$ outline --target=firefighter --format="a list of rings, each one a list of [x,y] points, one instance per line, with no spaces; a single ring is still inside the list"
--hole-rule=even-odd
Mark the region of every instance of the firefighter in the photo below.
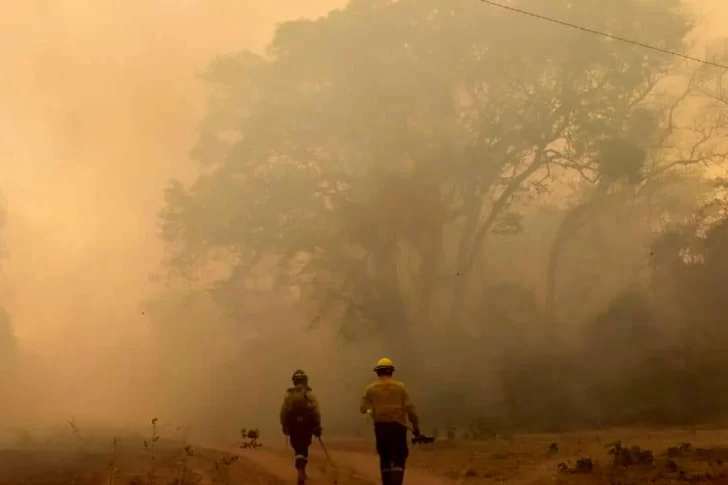
[[[308,377],[304,371],[299,369],[292,376],[293,387],[288,389],[282,404],[280,414],[280,421],[284,435],[286,435],[295,454],[294,462],[298,473],[298,484],[303,485],[306,480],[306,467],[308,460],[308,452],[314,436],[320,439],[322,430],[319,403],[308,384]]]
[[[395,380],[393,376],[395,369],[391,360],[387,358],[381,358],[374,369],[378,377],[376,381],[366,387],[361,403],[360,410],[362,414],[370,414],[374,422],[374,427],[377,453],[379,454],[382,485],[402,485],[404,480],[405,464],[409,454],[407,439],[407,433],[410,423],[414,436],[420,437],[419,419],[414,406],[411,402],[408,391],[402,382]]]

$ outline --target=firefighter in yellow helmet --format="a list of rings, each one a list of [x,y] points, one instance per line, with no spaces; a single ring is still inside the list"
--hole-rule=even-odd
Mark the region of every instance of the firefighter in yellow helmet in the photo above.
[[[402,485],[404,480],[405,464],[409,454],[407,439],[407,433],[410,422],[414,436],[420,436],[419,419],[414,406],[411,402],[409,394],[403,383],[393,378],[395,369],[391,360],[387,358],[381,358],[374,369],[379,379],[366,387],[361,403],[360,410],[362,414],[370,413],[374,423],[377,453],[379,454],[382,485]]]
[[[284,398],[280,412],[280,421],[283,432],[289,439],[290,444],[295,454],[295,466],[298,472],[298,485],[304,485],[306,478],[306,467],[308,460],[309,449],[313,436],[320,438],[322,431],[320,410],[318,401],[308,384],[308,377],[304,371],[299,369],[292,376],[293,387],[288,389]]]

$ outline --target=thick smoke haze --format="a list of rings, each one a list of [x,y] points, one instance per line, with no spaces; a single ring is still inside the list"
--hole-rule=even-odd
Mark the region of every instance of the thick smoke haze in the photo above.
[[[216,56],[244,49],[262,50],[279,22],[306,16],[318,16],[339,5],[339,1],[233,3],[221,1],[145,2],[89,2],[73,0],[64,2],[4,2],[0,25],[3,63],[0,69],[1,141],[0,183],[11,217],[6,236],[8,258],[3,265],[2,296],[12,316],[19,345],[52,373],[37,378],[58,411],[80,414],[98,407],[90,390],[123,372],[104,368],[104,357],[125,338],[146,339],[149,322],[140,314],[139,303],[156,289],[148,276],[157,270],[161,252],[156,219],[161,206],[164,187],[170,177],[190,177],[197,169],[187,160],[206,101],[205,87],[196,77]]]
[[[96,422],[127,424],[145,422],[153,413],[167,414],[172,421],[204,416],[209,399],[241,399],[232,381],[229,396],[203,393],[212,371],[225,380],[224,357],[242,353],[245,331],[225,326],[213,308],[196,316],[180,314],[180,343],[170,354],[158,355],[151,343],[155,335],[142,303],[161,290],[153,274],[158,271],[164,248],[159,240],[158,220],[168,179],[193,180],[199,167],[188,157],[206,108],[207,88],[196,77],[216,56],[247,49],[262,52],[278,23],[302,17],[315,18],[343,5],[341,0],[231,2],[226,0],[34,1],[4,0],[0,23],[0,189],[7,203],[6,259],[1,264],[0,298],[11,316],[20,354],[18,387],[12,415],[27,422],[50,424],[65,421],[71,416]],[[308,369],[330,397],[340,385],[343,398],[355,398],[378,352],[376,345],[362,344],[354,356],[343,350],[321,351],[334,336],[313,334],[300,338],[303,318],[283,312],[254,327],[267,345],[259,345],[245,382],[252,402],[258,394],[267,396],[259,405],[248,403],[258,416],[278,411],[268,405],[281,397],[289,375],[297,366]],[[692,2],[705,22],[695,37],[701,43],[724,35],[728,9],[723,0]],[[196,391],[175,412],[163,394],[167,388],[183,389],[188,386]],[[209,345],[186,358],[182,350],[201,340]],[[342,379],[356,373],[352,384],[342,385]],[[534,276],[524,269],[524,280]]]

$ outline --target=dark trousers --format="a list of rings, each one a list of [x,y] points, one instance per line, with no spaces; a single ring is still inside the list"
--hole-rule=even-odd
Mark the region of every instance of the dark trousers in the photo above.
[[[295,455],[295,465],[297,469],[304,469],[308,461],[309,452],[309,448],[312,444],[313,432],[311,429],[305,428],[294,428],[289,431],[289,436],[290,444],[294,451]]]
[[[375,429],[376,447],[380,460],[380,467],[383,485],[402,485],[404,477],[405,464],[409,454],[407,439],[407,428],[400,423],[392,422],[383,422],[381,423],[375,423]]]

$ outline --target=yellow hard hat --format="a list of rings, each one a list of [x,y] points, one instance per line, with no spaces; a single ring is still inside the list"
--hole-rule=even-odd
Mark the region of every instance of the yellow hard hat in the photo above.
[[[392,360],[388,358],[381,358],[377,363],[375,369],[374,367],[374,371],[389,369],[394,370],[394,366]]]

